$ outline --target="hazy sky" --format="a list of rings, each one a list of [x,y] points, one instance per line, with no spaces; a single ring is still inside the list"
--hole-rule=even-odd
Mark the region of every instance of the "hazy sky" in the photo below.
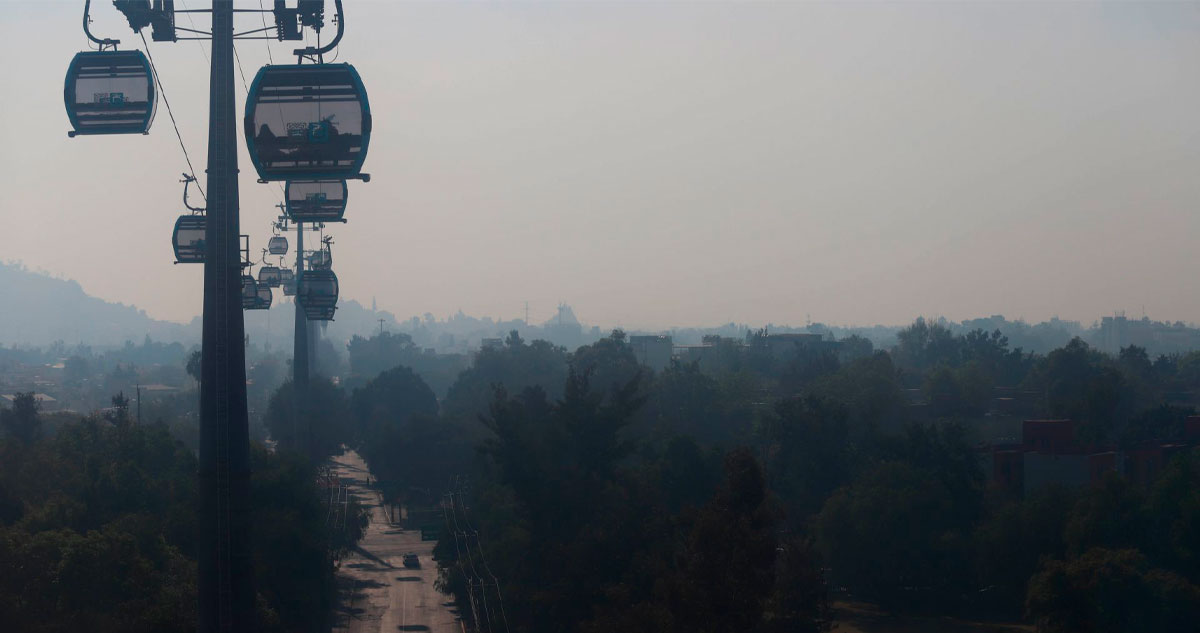
[[[407,316],[428,312],[520,317],[528,300],[532,319],[544,320],[565,300],[586,323],[643,327],[750,322],[902,323],[918,315],[1093,319],[1115,311],[1200,322],[1200,4],[973,3],[418,3],[350,0],[339,60],[354,63],[368,87],[375,125],[366,168],[373,182],[352,184],[347,224],[333,229],[335,266],[345,296]],[[169,233],[181,209],[179,175],[186,167],[162,99],[151,135],[71,138],[62,102],[63,75],[73,53],[86,48],[79,2],[4,2],[0,36],[7,86],[1,110],[0,257],[77,279],[90,294],[143,307],[154,317],[185,321],[200,311],[200,266],[172,266]],[[151,49],[198,174],[206,160],[208,44],[151,42]],[[264,246],[280,189],[259,184],[242,145],[242,226],[256,250]],[[94,32],[142,46],[110,2],[93,2]],[[263,40],[237,45],[247,79],[268,59]],[[287,62],[294,43],[271,43],[275,62]]]

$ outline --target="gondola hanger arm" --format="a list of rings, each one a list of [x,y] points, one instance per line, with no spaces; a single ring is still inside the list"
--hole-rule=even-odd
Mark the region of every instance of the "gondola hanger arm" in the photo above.
[[[106,47],[115,50],[120,41],[115,39],[108,38],[100,39],[96,38],[90,31],[90,4],[91,0],[85,0],[85,4],[82,22],[83,29],[89,40],[97,44],[103,52]]]
[[[294,50],[293,54],[302,59],[306,58],[317,63],[323,63],[323,55],[328,52],[334,49],[340,42],[344,33],[344,14],[341,0],[334,0],[335,8],[336,12],[334,21],[337,26],[337,31],[335,37],[328,44],[318,47],[309,46],[304,48]]]
[[[196,179],[188,174],[182,174],[183,178],[180,182],[185,184],[183,195],[183,203],[186,208],[196,214],[201,214],[206,211],[206,207],[195,207],[190,204],[188,200],[188,188],[190,184],[196,181]]]

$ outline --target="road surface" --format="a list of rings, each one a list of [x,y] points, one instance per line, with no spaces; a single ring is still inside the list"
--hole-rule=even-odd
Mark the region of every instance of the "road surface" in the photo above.
[[[437,567],[431,557],[434,541],[421,541],[419,531],[411,530],[406,531],[390,524],[381,506],[377,490],[366,485],[367,467],[359,455],[351,451],[335,459],[335,472],[364,506],[370,509],[370,524],[356,551],[349,553],[341,562],[338,574],[339,592],[341,603],[333,631],[353,633],[393,633],[406,631],[436,633],[464,633],[449,597],[436,590]],[[409,552],[417,553],[421,563],[421,569],[406,569],[402,563],[402,555]]]

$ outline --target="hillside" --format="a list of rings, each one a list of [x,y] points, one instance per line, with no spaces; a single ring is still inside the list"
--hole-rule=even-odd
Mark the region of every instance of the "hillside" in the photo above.
[[[0,311],[0,345],[40,346],[59,340],[66,342],[105,345],[117,344],[125,340],[141,341],[147,335],[158,341],[178,341],[186,345],[199,339],[199,320],[187,325],[153,319],[135,306],[113,303],[88,295],[76,281],[57,278],[27,269],[21,263],[0,263],[0,291],[3,295],[5,308]]]

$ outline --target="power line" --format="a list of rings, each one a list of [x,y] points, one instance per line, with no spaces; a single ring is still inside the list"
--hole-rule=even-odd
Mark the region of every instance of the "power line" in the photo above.
[[[268,29],[265,17],[265,10],[263,9],[263,5],[262,0],[259,0],[260,8],[260,16],[264,29]],[[270,64],[272,65],[274,64],[270,46],[268,41],[270,40],[264,39],[264,44],[267,50]]]
[[[234,54],[238,69],[243,85],[244,91],[248,98],[249,93],[248,86],[240,60],[237,50],[236,45],[234,45]]]
[[[181,0],[183,6],[186,12],[185,14],[193,30],[196,30],[195,24],[191,16],[190,10],[185,0]],[[202,54],[207,62],[211,63],[209,57],[202,40],[197,39],[195,43],[200,47]]]
[[[470,522],[467,510],[464,503],[462,508],[463,520],[466,526],[466,531],[459,529],[465,542],[470,564],[483,595],[484,612],[488,620],[489,631],[494,629],[492,609],[488,608],[486,599],[487,587],[487,582],[474,566],[474,555],[470,550],[470,537],[474,536],[476,549],[479,553],[479,558],[484,570],[491,578],[491,584],[495,590],[500,613],[500,619],[503,623],[506,632],[509,628],[498,579],[492,571],[487,563],[479,532]],[[458,507],[462,502],[462,498],[466,493],[466,484],[461,477],[455,477],[457,491],[449,494],[454,515],[455,526],[458,527],[457,514]]]
[[[245,95],[249,98],[249,94],[248,82],[247,82],[236,46],[234,44],[234,55],[237,63],[238,71],[242,81]],[[286,196],[283,186],[276,180],[276,184],[282,194]],[[270,49],[268,44],[268,53],[270,57]],[[281,198],[280,203],[284,202]],[[264,18],[263,17],[265,23],[265,16]]]
[[[186,147],[183,140],[171,107],[169,101],[167,94],[159,76],[148,44],[143,34],[140,30],[138,33],[142,41],[150,63],[155,82],[163,96],[163,100],[167,108],[169,116],[184,156],[189,168],[189,172],[193,179],[195,179],[195,172]],[[206,195],[198,180],[196,180],[197,189],[199,190],[203,199],[207,202]]]
[[[509,630],[498,579],[492,571],[486,559],[485,553],[481,541],[479,532],[471,523],[469,519],[469,514],[464,506],[463,516],[468,528],[475,538],[476,547],[479,552],[480,559],[485,571],[492,579],[492,583],[495,588],[505,631]],[[460,498],[463,493],[460,491]],[[465,485],[463,488],[465,492]]]
[[[474,583],[472,579],[467,576],[463,558],[463,552],[459,545],[459,541],[460,529],[459,531],[453,504],[454,504],[453,493],[451,492],[446,495],[449,499],[451,506],[449,515],[446,511],[445,498],[442,507],[444,516],[446,520],[447,527],[453,535],[455,542],[457,565],[460,574],[466,579],[467,583],[468,602],[476,628],[479,626],[479,616],[477,603],[474,593]],[[451,516],[453,516],[454,526],[450,526]]]

